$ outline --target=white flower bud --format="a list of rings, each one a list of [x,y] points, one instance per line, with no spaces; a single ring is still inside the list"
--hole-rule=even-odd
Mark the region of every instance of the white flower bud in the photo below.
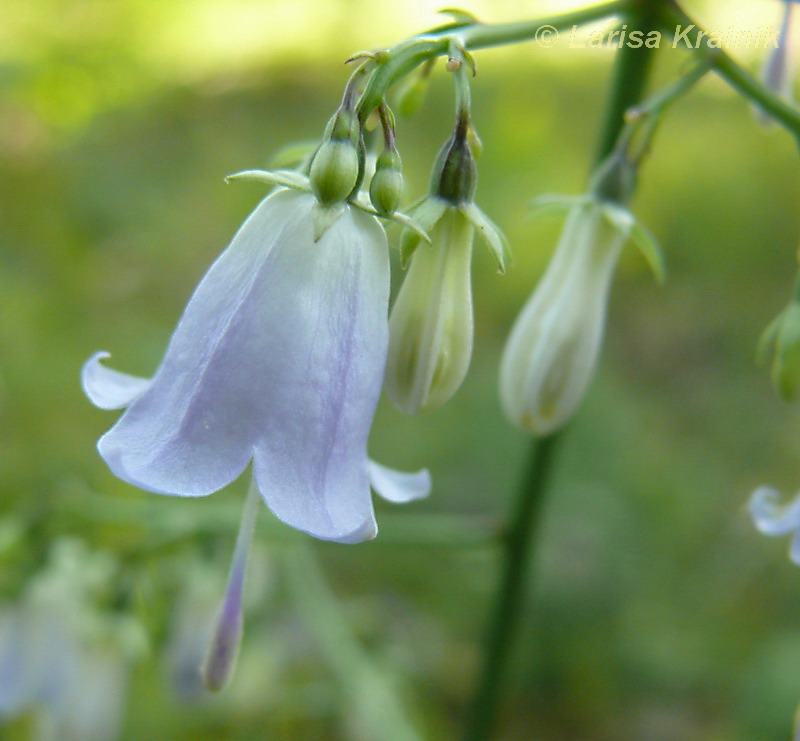
[[[608,294],[615,265],[628,232],[611,224],[600,202],[584,202],[572,208],[556,251],[543,277],[515,323],[503,354],[500,373],[500,396],[505,413],[513,423],[537,435],[545,435],[554,431],[567,421],[580,403],[593,374],[602,340]]]
[[[472,350],[473,326],[470,275],[471,252],[474,228],[466,216],[458,209],[447,207],[431,232],[432,246],[420,245],[414,252],[410,267],[390,316],[390,341],[385,383],[386,391],[397,407],[410,414],[434,409],[445,403],[459,387],[468,369]]]

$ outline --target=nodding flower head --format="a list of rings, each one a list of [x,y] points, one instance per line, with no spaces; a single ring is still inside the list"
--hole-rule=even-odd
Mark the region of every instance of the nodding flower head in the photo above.
[[[570,418],[583,398],[596,366],[604,331],[606,309],[612,277],[623,245],[628,237],[633,220],[620,218],[626,211],[598,200],[588,198],[578,200],[571,210],[558,245],[544,275],[514,324],[502,356],[500,375],[500,396],[505,413],[512,422],[535,435],[546,435],[556,430]],[[608,211],[614,208],[615,222],[609,218]]]
[[[98,450],[113,472],[125,481],[153,492],[189,497],[209,495],[237,478],[251,461],[258,490],[272,511],[287,524],[322,539],[352,543],[374,537],[377,532],[369,486],[391,501],[406,501],[428,493],[428,472],[411,475],[388,471],[367,460],[367,438],[382,385],[388,340],[389,265],[384,231],[375,218],[349,205],[316,243],[311,229],[315,198],[310,194],[281,188],[262,201],[200,283],[175,330],[162,363],[152,379],[135,378],[104,367],[105,352],[94,355],[83,368],[83,389],[101,409],[127,408],[115,425],[99,439]]]
[[[470,268],[473,240],[476,230],[492,251],[502,273],[508,258],[507,242],[498,228],[483,213],[473,201],[477,175],[469,138],[470,126],[468,117],[460,116],[452,135],[441,150],[434,168],[430,194],[409,211],[418,226],[430,235],[431,244],[422,244],[419,232],[406,228],[400,237],[401,260],[405,263],[410,260],[410,267],[391,312],[389,353],[386,376],[386,391],[397,407],[410,414],[434,409],[445,403],[459,389],[468,369],[472,353],[473,323]]]

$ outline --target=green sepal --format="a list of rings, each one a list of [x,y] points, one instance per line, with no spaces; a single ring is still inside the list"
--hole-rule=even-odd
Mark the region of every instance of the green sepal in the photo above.
[[[588,203],[589,199],[584,196],[569,196],[558,194],[546,194],[536,198],[530,202],[529,207],[531,211],[531,217],[538,218],[555,213],[568,213],[572,208],[585,202]]]
[[[608,203],[603,203],[602,208],[604,214],[610,225],[631,239],[646,260],[658,283],[663,283],[665,276],[665,264],[662,250],[652,234],[625,208]]]
[[[406,229],[413,231],[418,240],[423,240],[430,244],[431,239],[427,232],[421,227],[419,223],[408,214],[397,211],[390,214],[379,213],[367,200],[363,193],[359,193],[358,197],[350,198],[350,205],[359,209],[371,215],[393,221],[397,223]]]
[[[328,206],[323,205],[316,200],[311,210],[313,239],[315,243],[319,241],[327,230],[339,219],[344,212],[345,208],[344,201]]]
[[[225,181],[229,183],[236,181],[253,181],[275,186],[280,186],[292,188],[306,192],[311,192],[311,187],[308,178],[304,175],[295,171],[287,170],[268,171],[260,170],[249,170],[239,172],[226,176]]]
[[[479,23],[478,18],[470,12],[460,8],[453,8],[449,7],[436,11],[440,14],[449,15],[457,25],[470,25]]]
[[[443,199],[436,196],[428,196],[413,206],[409,211],[409,215],[419,229],[404,229],[400,238],[400,255],[401,265],[404,269],[408,264],[421,239],[421,234],[429,233],[432,228],[441,218],[450,205]]]
[[[512,260],[510,245],[502,230],[474,203],[461,205],[459,209],[476,229],[478,234],[490,250],[497,263],[498,271],[502,274],[506,272],[506,267]]]
[[[763,331],[759,338],[756,349],[756,361],[759,365],[763,365],[768,361],[768,357],[770,353],[777,341],[781,323],[783,316],[782,312],[774,317]]]

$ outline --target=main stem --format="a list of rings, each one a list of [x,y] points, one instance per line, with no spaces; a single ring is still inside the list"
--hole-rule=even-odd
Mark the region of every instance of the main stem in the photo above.
[[[551,435],[535,442],[510,519],[503,543],[505,547],[503,571],[485,643],[485,661],[474,701],[465,741],[488,741],[494,726],[513,638],[524,602],[525,593],[538,524],[540,520],[545,491],[559,437]]]
[[[465,741],[489,741],[497,718],[498,705],[508,667],[508,661],[526,596],[531,587],[529,576],[545,495],[561,434],[557,433],[534,441],[524,477],[511,513],[503,544],[504,550],[503,571],[486,638],[484,663],[473,705]],[[612,151],[625,125],[624,113],[642,99],[654,57],[651,49],[622,47],[617,54],[612,92],[596,157],[598,164]],[[634,27],[646,31],[657,27],[660,16],[658,3],[636,0],[625,20]]]

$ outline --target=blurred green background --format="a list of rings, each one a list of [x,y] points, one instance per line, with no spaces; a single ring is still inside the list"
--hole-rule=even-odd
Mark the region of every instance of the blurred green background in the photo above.
[[[269,155],[293,140],[317,138],[337,103],[348,72],[341,62],[356,50],[384,46],[437,23],[436,4],[250,0],[5,0],[0,10],[0,588],[4,604],[14,603],[59,536],[74,536],[116,559],[115,575],[94,595],[104,614],[132,614],[150,643],[131,660],[122,739],[380,739],[363,715],[381,717],[383,700],[374,686],[348,686],[347,655],[330,651],[297,595],[292,554],[298,540],[264,510],[249,587],[251,603],[239,674],[221,697],[177,687],[171,658],[184,607],[196,617],[220,595],[245,486],[243,481],[207,500],[178,501],[135,490],[113,477],[95,451],[95,441],[117,416],[94,409],[79,391],[79,367],[94,350],[110,350],[117,368],[147,376],[154,371],[191,289],[265,191],[255,184],[225,185],[224,174],[268,165]],[[743,509],[751,490],[765,482],[793,494],[800,483],[800,428],[797,408],[777,399],[753,354],[761,330],[788,300],[795,272],[800,213],[800,164],[790,135],[758,126],[750,108],[720,80],[708,78],[671,111],[646,162],[633,207],[667,252],[668,282],[657,287],[635,250],[626,252],[614,287],[603,361],[586,403],[566,435],[545,515],[535,588],[517,644],[498,739],[774,741],[787,739],[800,694],[800,571],[786,559],[787,543],[758,536]],[[497,275],[490,257],[479,244],[473,269],[477,336],[472,368],[459,394],[443,409],[408,419],[383,400],[373,429],[371,454],[391,466],[431,468],[435,486],[430,500],[400,508],[377,503],[381,536],[359,546],[313,545],[345,621],[424,739],[452,739],[461,730],[480,657],[480,640],[496,577],[498,549],[479,534],[503,518],[531,444],[502,418],[495,390],[499,355],[511,323],[547,262],[560,228],[559,219],[529,220],[525,205],[537,194],[582,191],[600,130],[613,52],[571,49],[563,42],[551,50],[531,44],[480,52],[473,90],[475,122],[484,142],[477,201],[508,232],[517,260],[507,276]],[[424,194],[431,160],[452,124],[452,90],[440,63],[423,110],[397,126],[411,199]],[[708,27],[777,25],[779,2],[685,2],[685,8]],[[510,20],[579,7],[579,2],[486,2],[469,5],[483,20]],[[687,52],[661,49],[654,84],[667,84],[686,64]],[[10,720],[2,738],[27,739],[34,722],[27,715]],[[737,48],[732,55],[756,72],[764,52]]]

